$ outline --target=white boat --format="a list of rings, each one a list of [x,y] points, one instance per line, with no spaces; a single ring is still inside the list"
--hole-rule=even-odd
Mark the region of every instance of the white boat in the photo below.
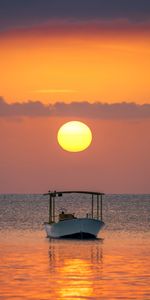
[[[95,192],[81,191],[67,191],[57,192],[55,191],[53,192],[50,191],[47,193],[43,195],[49,195],[49,222],[44,222],[46,233],[47,233],[47,237],[54,238],[82,238],[80,239],[89,238],[96,238],[98,234],[104,225],[104,223],[102,219],[102,197],[104,193]],[[86,214],[86,217],[82,218],[75,217],[74,214],[61,212],[58,217],[58,221],[55,221],[55,201],[57,196],[60,197],[64,195],[65,194],[70,194],[72,193],[83,194],[87,194],[92,196],[91,203],[91,215],[89,218],[89,214]],[[94,218],[94,212],[95,196],[96,198],[96,215]]]

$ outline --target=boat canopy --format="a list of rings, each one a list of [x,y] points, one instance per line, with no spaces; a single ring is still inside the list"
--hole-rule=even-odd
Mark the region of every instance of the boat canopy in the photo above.
[[[106,195],[102,192],[98,192],[84,191],[60,191],[56,192],[58,191],[52,191],[54,192],[48,191],[50,192],[43,194],[45,195],[49,195],[53,197],[57,197],[56,196],[60,197],[64,194],[76,193],[83,194],[87,194],[91,195],[95,196],[93,195],[101,196]]]
[[[98,221],[100,218],[102,222],[102,201],[103,195],[106,195],[102,192],[98,192],[84,191],[53,191],[53,192],[49,190],[48,193],[45,193],[44,196],[49,196],[49,223],[55,222],[55,200],[56,196],[61,197],[64,195],[62,194],[71,194],[71,193],[91,195],[91,214],[92,220],[94,217],[94,198],[97,198],[97,202],[96,213]]]

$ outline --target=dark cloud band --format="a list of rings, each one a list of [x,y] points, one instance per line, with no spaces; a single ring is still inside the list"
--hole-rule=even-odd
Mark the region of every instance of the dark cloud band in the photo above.
[[[61,102],[53,104],[45,105],[39,101],[35,102],[31,101],[23,103],[17,103],[9,104],[0,98],[0,118],[17,117],[50,117],[54,116],[59,117],[78,117],[100,119],[145,119],[150,118],[150,104],[145,104],[141,105],[134,103],[125,103],[127,102],[120,103],[116,103],[110,104],[98,102],[93,104],[86,102],[72,102],[68,104]]]
[[[9,28],[28,26],[44,23],[52,19],[58,19],[89,20],[99,20],[126,19],[133,22],[150,21],[150,1],[148,0],[93,0],[71,0],[25,0],[0,0],[0,28],[1,30]]]

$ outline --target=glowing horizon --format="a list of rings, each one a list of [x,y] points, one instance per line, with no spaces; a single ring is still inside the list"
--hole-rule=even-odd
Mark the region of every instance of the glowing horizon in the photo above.
[[[16,101],[20,102],[28,100],[39,100],[44,103],[62,101],[66,102],[77,101],[87,101],[91,102],[99,101],[111,103],[124,101],[129,102],[143,103],[145,102],[150,103],[150,84],[149,80],[150,58],[150,52],[149,31],[144,33],[133,26],[130,33],[130,26],[120,30],[98,27],[97,32],[92,26],[84,24],[82,29],[77,25],[73,27],[72,31],[68,29],[67,25],[60,31],[60,24],[57,29],[53,28],[43,29],[46,27],[34,28],[29,28],[20,30],[4,32],[0,34],[1,47],[0,54],[2,58],[1,67],[1,71],[3,74],[0,85],[1,95],[11,103]],[[91,28],[90,34],[87,36],[87,30]]]

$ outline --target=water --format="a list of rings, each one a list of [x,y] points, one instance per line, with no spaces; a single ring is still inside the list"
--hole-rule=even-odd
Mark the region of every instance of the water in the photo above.
[[[0,195],[0,300],[13,299],[20,300],[25,299],[30,300],[34,299],[43,300],[53,299],[60,300],[107,299],[111,300],[116,299],[133,299],[150,300],[150,261],[149,257],[150,249],[150,195],[111,195],[105,196],[104,203],[104,220],[106,224],[100,235],[99,239],[93,241],[67,240],[51,240],[47,239],[44,231],[43,222],[48,220],[48,200],[40,195]],[[89,199],[86,200],[83,195],[78,199],[77,206],[75,196],[70,196],[58,199],[58,208],[57,213],[63,209],[72,212],[79,216],[84,215],[89,211]]]

